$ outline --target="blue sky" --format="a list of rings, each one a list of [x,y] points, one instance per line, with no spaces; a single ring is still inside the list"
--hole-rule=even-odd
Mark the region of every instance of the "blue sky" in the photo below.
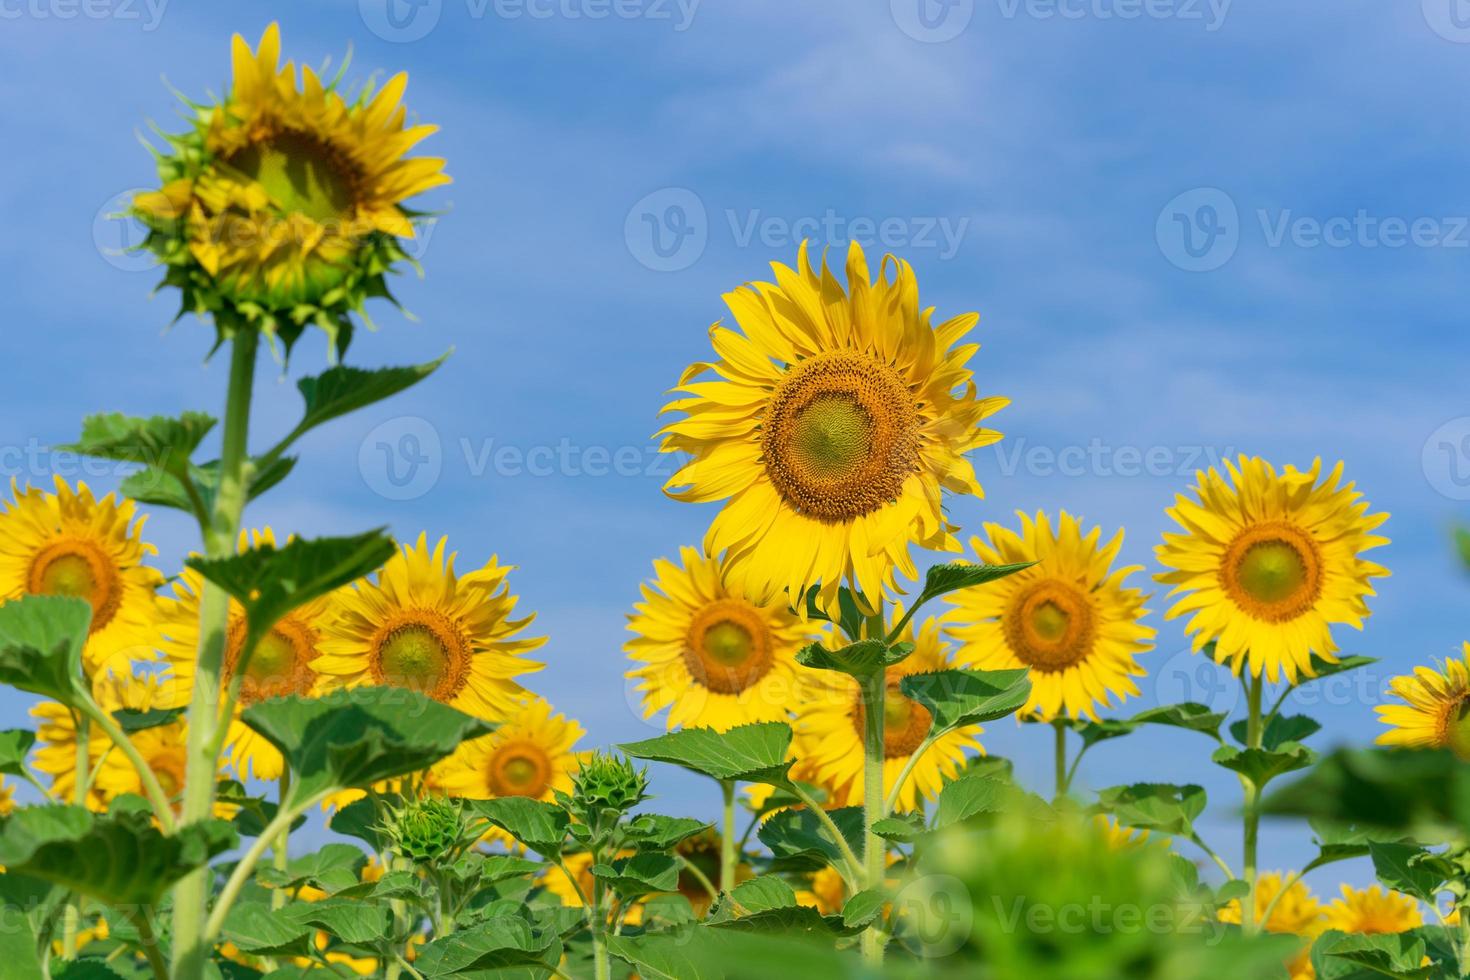
[[[1327,725],[1319,744],[1369,741],[1379,730],[1372,709],[1388,676],[1458,651],[1469,584],[1455,566],[1446,534],[1470,499],[1470,353],[1460,298],[1470,244],[1462,97],[1470,66],[1470,22],[1444,0],[1410,4],[1150,0],[925,0],[828,3],[763,0],[399,0],[391,22],[381,0],[203,5],[161,0],[0,0],[0,202],[12,232],[0,238],[0,295],[8,362],[0,397],[0,471],[23,482],[78,469],[41,448],[73,438],[84,412],[218,410],[225,365],[205,362],[212,330],[189,319],[165,334],[175,297],[148,298],[155,274],[111,252],[131,230],[106,218],[121,195],[154,179],[136,135],[148,120],[175,126],[171,85],[187,93],[219,92],[228,77],[228,37],[281,19],[288,56],[314,64],[353,48],[349,80],[407,68],[411,111],[443,128],[424,148],[447,158],[455,182],[426,201],[444,213],[421,248],[427,276],[394,284],[416,323],[382,305],[348,357],[360,365],[409,363],[456,351],[430,384],[311,435],[296,475],[250,511],[249,522],[309,533],[349,532],[387,523],[400,537],[447,534],[466,564],[498,553],[549,642],[534,687],[589,728],[591,745],[650,735],[623,683],[623,619],[653,559],[699,539],[714,510],[668,501],[651,437],[664,393],[688,361],[707,357],[706,327],[725,314],[719,294],[794,257],[797,238],[891,246],[915,264],[924,298],[943,314],[980,310],[978,384],[1014,401],[995,421],[1008,438],[975,456],[986,499],[954,501],[951,514],[968,532],[1022,510],[1066,508],[1109,530],[1126,526],[1125,558],[1150,569],[1167,506],[1201,464],[1244,450],[1285,464],[1340,459],[1377,508],[1391,513],[1384,580],[1367,631],[1341,635],[1343,650],[1383,658],[1360,682],[1336,685],[1311,708]],[[1092,788],[1141,779],[1204,782],[1214,801],[1205,834],[1235,861],[1235,779],[1207,764],[1208,742],[1159,730],[1096,749],[1081,777]],[[1201,667],[1154,600],[1160,639],[1137,707],[1187,697],[1234,705],[1233,690]],[[287,370],[265,365],[254,423],[262,443],[295,421],[294,377],[323,367],[321,337],[308,337]],[[984,741],[1040,790],[1050,780],[1046,732],[994,723]],[[672,811],[713,813],[714,787],[662,770],[656,784]],[[183,519],[157,513],[147,527],[168,569],[195,543]],[[388,480],[380,444],[410,450],[429,460],[402,491]],[[1283,866],[1307,837],[1299,827],[1270,825],[1262,863]],[[526,465],[495,465],[499,448],[512,447]],[[24,701],[0,699],[19,723]],[[1335,892],[1333,870],[1312,879]]]

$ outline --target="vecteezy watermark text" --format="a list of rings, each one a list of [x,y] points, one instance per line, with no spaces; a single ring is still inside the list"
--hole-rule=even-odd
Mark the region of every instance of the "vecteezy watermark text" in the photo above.
[[[1113,446],[1095,437],[1085,444],[1072,444],[1059,447],[1030,443],[1024,436],[1004,440],[991,447],[1002,477],[1012,477],[1020,473],[1033,477],[1168,478],[1189,476],[1202,469],[1219,468],[1224,461],[1237,455],[1235,448],[1195,445]]]
[[[42,21],[109,20],[138,23],[143,31],[150,32],[158,28],[170,0],[0,0],[0,20],[11,21],[26,19]]]
[[[675,32],[688,31],[703,0],[459,0],[465,15],[470,21],[480,21],[490,17],[503,21],[573,21],[637,20],[669,24]],[[371,32],[383,40],[399,44],[423,39],[439,25],[446,5],[444,0],[358,0],[360,17]]]

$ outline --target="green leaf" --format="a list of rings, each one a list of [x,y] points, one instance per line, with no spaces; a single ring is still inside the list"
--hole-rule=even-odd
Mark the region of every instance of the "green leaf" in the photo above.
[[[26,771],[25,763],[28,755],[36,740],[36,733],[28,729],[13,729],[0,732],[0,773],[15,776],[22,776]]]
[[[451,354],[452,350],[433,361],[423,364],[404,367],[388,367],[368,370],[341,365],[330,368],[318,376],[301,378],[297,384],[305,403],[304,415],[287,442],[322,424],[402,392],[429,376],[443,364]]]
[[[927,570],[924,586],[915,607],[932,599],[954,591],[980,586],[1034,566],[1035,562],[1030,562],[1000,565],[983,565],[960,561],[933,566]]]
[[[235,598],[245,609],[250,630],[256,638],[264,637],[279,620],[296,608],[367,575],[383,565],[395,553],[396,545],[381,529],[349,537],[291,540],[281,549],[265,544],[223,559],[189,558],[186,564]]]
[[[881,915],[885,904],[890,898],[882,888],[870,888],[857,893],[847,900],[842,909],[842,919],[848,927],[862,929],[878,920]]]
[[[935,829],[942,829],[964,821],[978,814],[999,812],[1007,799],[1012,797],[1018,792],[1014,784],[1004,780],[977,775],[947,783],[940,792],[935,819]]]
[[[1212,754],[1211,758],[1216,764],[1240,774],[1249,780],[1258,788],[1264,788],[1274,777],[1310,766],[1316,755],[1309,749],[1295,742],[1284,742],[1278,751],[1263,749],[1241,749],[1224,744]]]
[[[469,811],[504,831],[537,853],[551,857],[559,854],[570,822],[568,812],[556,805],[524,797],[511,796],[485,800],[465,800],[464,804]]]
[[[1432,975],[1432,967],[1422,964],[1426,950],[1425,940],[1413,932],[1369,934],[1345,934],[1335,931],[1327,931],[1313,945],[1312,960],[1323,964],[1323,980],[1331,980],[1343,976],[1330,961],[1361,967],[1375,974],[1408,980],[1425,980]]]
[[[928,708],[933,717],[929,738],[935,738],[955,729],[1004,717],[1014,713],[1024,705],[1030,696],[1031,685],[1025,669],[988,671],[955,669],[907,676],[900,681],[900,690],[906,696]]]
[[[456,976],[485,976],[486,972],[555,962],[561,949],[554,934],[536,935],[526,920],[510,916],[498,916],[429,943],[420,949],[413,966],[425,978]]]
[[[1372,827],[1360,828],[1353,825],[1343,825],[1319,818],[1313,818],[1308,821],[1314,832],[1314,841],[1319,849],[1318,855],[1304,867],[1303,873],[1334,862],[1370,855],[1369,842],[1398,843],[1402,842],[1398,835]]]
[[[843,860],[842,852],[826,827],[808,808],[780,811],[771,815],[758,830],[758,837],[772,852],[776,859],[804,867],[840,864]],[[861,854],[863,837],[863,812],[861,807],[845,807],[829,811],[828,815],[855,854]]]
[[[295,696],[267,700],[246,708],[241,719],[280,750],[292,768],[292,799],[302,800],[341,789],[367,787],[374,783],[424,769],[453,752],[459,743],[491,732],[491,725],[418,693],[399,688],[367,687],[335,691],[314,699]]]
[[[179,476],[153,468],[147,468],[124,478],[118,492],[129,498],[148,505],[168,507],[195,514],[195,505]],[[293,456],[270,459],[252,459],[247,492],[247,501],[255,499],[284,480],[294,468],[297,461]],[[191,466],[187,472],[205,508],[211,508],[218,492],[219,476],[219,460]]]
[[[671,855],[647,852],[591,866],[590,873],[610,886],[617,894],[625,899],[634,899],[643,895],[656,892],[667,892],[677,890],[679,878],[679,861]]]
[[[655,814],[642,814],[631,819],[624,829],[624,841],[642,850],[663,851],[669,850],[682,841],[705,831],[712,824],[692,818],[676,818]]]
[[[1332,676],[1350,671],[1379,662],[1378,658],[1356,655],[1341,658],[1336,662],[1330,662],[1313,653],[1310,662],[1310,671],[1303,671],[1312,675],[1302,677],[1297,686],[1299,688],[1316,681]]]
[[[738,884],[734,889],[722,895],[720,901],[711,912],[707,921],[714,923],[730,921],[741,916],[747,916],[775,909],[791,908],[798,904],[795,891],[785,880],[775,875],[768,874],[758,876]]]
[[[835,651],[829,651],[819,643],[810,644],[797,652],[796,659],[799,664],[809,668],[839,672],[857,678],[871,677],[881,670],[901,662],[913,652],[913,643],[900,643],[889,646],[885,641],[870,639],[856,642]]]
[[[302,922],[279,915],[261,901],[240,901],[231,907],[225,918],[222,932],[223,937],[245,952],[260,955],[301,955],[305,953],[307,940],[311,930]]]
[[[82,680],[82,651],[88,634],[92,612],[90,604],[85,599],[44,595],[29,595],[0,604],[0,681],[23,691],[44,696],[73,707],[89,697]]]
[[[317,851],[291,858],[284,869],[268,867],[257,870],[257,879],[276,888],[296,889],[304,885],[312,885],[330,894],[360,884],[360,872],[367,862],[367,855],[359,848],[351,844],[334,843],[326,845]]]
[[[278,912],[283,918],[310,928],[323,930],[347,943],[370,944],[390,934],[391,924],[388,909],[383,905],[359,899],[329,898],[313,902],[296,902],[289,904]]]
[[[184,715],[187,709],[183,707],[178,708],[141,710],[129,708],[116,709],[112,715],[122,730],[129,735],[139,732],[172,724]]]
[[[926,831],[923,815],[915,811],[882,818],[873,823],[873,832],[886,840],[900,843],[908,843],[915,840]]]
[[[685,729],[642,741],[620,745],[622,751],[634,758],[670,763],[716,779],[764,783],[779,786],[790,786],[788,772],[793,762],[786,756],[793,735],[790,726],[780,721],[739,726],[722,733],[706,728]]]
[[[1220,741],[1219,728],[1225,718],[1226,714],[1213,712],[1205,705],[1193,702],[1180,703],[1160,706],[1137,713],[1129,722],[1135,725],[1155,724],[1182,728],[1208,735]]]
[[[1322,726],[1313,719],[1304,715],[1282,716],[1278,715],[1272,717],[1262,734],[1262,747],[1269,751],[1275,751],[1288,742],[1299,742],[1320,730]],[[1231,734],[1242,745],[1246,744],[1248,728],[1246,720],[1238,720],[1231,725]]]
[[[140,464],[171,473],[183,472],[189,465],[192,455],[217,421],[206,413],[186,412],[177,418],[158,416],[145,419],[116,413],[95,414],[84,419],[81,438],[76,443],[60,447],[86,456]]]
[[[329,816],[328,825],[333,832],[363,840],[376,854],[387,850],[388,842],[382,831],[378,807],[374,800],[365,796],[337,810]]]
[[[1437,905],[1437,896],[1445,884],[1445,876],[1433,860],[1436,856],[1417,845],[1369,841],[1368,847],[1377,877],[1387,887],[1415,897],[1432,906]]]
[[[607,937],[608,949],[615,956],[637,968],[638,975],[649,980],[769,980],[773,977],[799,976],[806,980],[847,980],[860,974],[860,966],[852,955],[834,952],[830,939],[814,942],[786,935],[745,932],[732,927],[743,919],[719,928],[696,925],[666,932]]]
[[[114,906],[146,906],[155,904],[174,882],[235,845],[237,838],[226,821],[208,820],[185,826],[167,837],[155,828],[147,816],[130,812],[98,816],[79,806],[46,805],[20,808],[0,825],[0,863],[10,872],[49,881]]]
[[[839,628],[843,636],[850,638],[861,637],[867,617],[863,610],[863,605],[868,605],[865,598],[861,606],[857,597],[851,589],[845,586],[839,587],[838,594],[838,617],[834,621],[828,611],[821,608],[817,602],[822,588],[819,584],[810,587],[806,594],[807,617],[835,623]]]
[[[1465,765],[1447,750],[1343,749],[1326,756],[1303,777],[1268,796],[1263,803],[1264,813],[1305,816],[1342,824],[1378,828],[1423,841],[1448,840],[1462,835],[1464,826],[1470,825],[1470,776]]]
[[[1206,802],[1205,790],[1197,785],[1183,785],[1140,783],[1100,790],[1098,805],[1102,810],[1115,816],[1120,824],[1130,828],[1153,830],[1168,834],[1187,837],[1193,834],[1193,821],[1203,812]]]

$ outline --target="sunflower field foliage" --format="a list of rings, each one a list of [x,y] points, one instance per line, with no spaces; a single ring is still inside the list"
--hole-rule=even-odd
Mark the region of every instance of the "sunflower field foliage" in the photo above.
[[[543,636],[516,596],[515,566],[428,535],[397,543],[382,531],[318,539],[245,522],[246,506],[290,476],[302,434],[428,379],[440,362],[367,371],[338,363],[416,235],[415,196],[448,181],[444,160],[414,153],[435,127],[409,122],[405,75],[359,91],[286,59],[274,25],[255,45],[233,38],[230,83],[218,101],[185,103],[186,129],[155,147],[160,184],[131,202],[180,311],[208,320],[229,370],[221,420],[192,408],[174,417],[90,416],[71,450],[130,466],[119,489],[102,497],[84,484],[12,485],[0,508],[0,681],[36,698],[28,723],[0,731],[0,940],[5,978],[568,978],[962,977],[1443,979],[1470,972],[1470,652],[1393,680],[1372,748],[1315,749],[1316,720],[1284,710],[1291,692],[1373,662],[1338,646],[1369,619],[1384,521],[1336,463],[1298,467],[1243,455],[1179,488],[1154,571],[1119,561],[1125,532],[1045,509],[996,519],[965,541],[947,506],[956,495],[984,496],[968,453],[1003,438],[989,426],[1007,404],[978,359],[977,314],[934,315],[908,262],[853,247],[836,264],[812,247],[724,297],[732,319],[709,328],[709,358],[678,370],[658,439],[683,461],[664,489],[672,500],[715,504],[707,535],[658,560],[631,599],[624,645],[628,681],[660,736],[609,747],[533,690]],[[1151,781],[1141,752],[1138,781],[1082,795],[1072,785],[1094,745],[1145,733],[1178,739],[1239,778],[1236,840],[1205,839],[1203,788]],[[1150,608],[1182,623],[1194,650],[1242,686],[1240,718],[1194,702],[1129,710],[1155,647]],[[325,331],[334,363],[300,382],[301,421],[271,444],[249,428],[260,339],[284,356],[310,326]],[[1055,772],[1028,773],[984,751],[987,727],[1022,723],[1054,749]],[[1290,868],[1260,868],[1257,843],[1264,816],[1309,821],[1316,845]],[[199,546],[160,573],[146,530],[147,510],[177,509],[198,523]],[[714,819],[658,811],[658,785],[671,766],[705,778]],[[1351,858],[1371,862],[1378,884],[1342,886],[1320,870]],[[306,820],[324,822],[332,842],[308,851],[291,838]],[[199,451],[218,426],[218,459]]]

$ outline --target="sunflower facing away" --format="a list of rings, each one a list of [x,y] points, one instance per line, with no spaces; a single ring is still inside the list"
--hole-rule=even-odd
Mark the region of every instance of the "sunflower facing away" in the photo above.
[[[767,603],[755,603],[729,584],[721,561],[701,556],[695,548],[683,547],[679,565],[665,558],[654,562],[655,578],[642,586],[643,599],[629,617],[628,629],[636,635],[624,645],[629,657],[640,664],[628,673],[638,680],[646,718],[669,707],[668,727],[707,727],[722,731],[741,724],[785,720],[799,668],[794,659],[797,650],[818,637],[818,631],[791,613],[784,596]]]
[[[225,744],[231,765],[240,778],[278,779],[282,773],[282,757],[273,745],[240,720],[239,712],[264,699],[288,695],[310,696],[316,688],[317,675],[310,665],[320,654],[320,639],[329,601],[321,597],[293,610],[277,623],[257,647],[245,668],[235,719],[231,721]],[[193,694],[199,643],[200,600],[204,583],[202,576],[187,567],[173,584],[173,597],[158,599],[158,620],[162,651],[171,665],[171,699],[174,706],[187,706]],[[231,599],[221,689],[233,682],[244,647],[246,630],[244,607]],[[240,534],[239,549],[277,547],[273,530],[269,528]]]
[[[270,24],[254,53],[239,34],[232,39],[233,82],[222,104],[190,106],[193,129],[171,137],[158,162],[162,189],[137,196],[133,209],[152,231],[146,244],[168,267],[165,282],[183,289],[185,310],[244,317],[291,342],[311,322],[323,327],[341,350],[350,338],[349,312],[360,312],[368,296],[385,295],[384,272],[406,257],[399,240],[415,236],[404,200],[449,181],[438,158],[406,156],[411,149],[438,127],[407,124],[407,111],[401,104],[408,77],[400,72],[380,88],[345,96],[334,79],[325,83],[311,68],[281,61],[279,26]]]
[[[492,734],[461,743],[454,753],[436,765],[429,775],[430,784],[451,796],[472,799],[520,796],[551,802],[555,791],[572,792],[572,774],[578,769],[578,758],[572,747],[586,733],[580,724],[553,712],[550,704],[538,696],[527,701],[506,718]]]
[[[863,740],[865,708],[857,680],[833,671],[806,671],[803,677],[794,726],[803,756],[811,761],[828,787],[846,787],[846,799],[838,805],[861,805],[863,801]],[[929,710],[900,692],[902,677],[948,669],[954,666],[935,619],[930,618],[916,630],[911,621],[900,640],[915,643],[915,649],[905,660],[887,669],[887,691],[884,702],[885,726],[884,792],[890,794],[900,772],[928,734],[933,719]],[[913,811],[920,796],[933,800],[947,780],[953,779],[964,764],[966,750],[983,751],[977,739],[983,728],[974,724],[946,733],[919,759],[898,797],[897,811]]]
[[[479,718],[494,721],[514,716],[528,692],[513,678],[540,669],[542,665],[520,656],[545,644],[545,638],[516,636],[535,618],[511,619],[518,598],[509,591],[507,576],[513,567],[500,565],[493,556],[484,567],[459,577],[454,571],[454,553],[446,555],[443,537],[431,551],[423,533],[414,546],[404,545],[371,581],[366,579],[333,594],[328,624],[319,643],[322,655],[310,665],[321,675],[324,687],[379,685],[412,689]]]
[[[1388,542],[1372,533],[1389,515],[1368,513],[1368,504],[1351,484],[1342,484],[1342,463],[1324,476],[1318,459],[1307,473],[1288,466],[1279,474],[1266,460],[1241,456],[1237,464],[1227,461],[1228,481],[1214,469],[1199,474],[1195,500],[1179,495],[1169,513],[1184,533],[1167,533],[1155,552],[1160,563],[1171,570],[1156,577],[1180,597],[1165,618],[1190,616],[1186,626],[1196,652],[1215,640],[1215,659],[1239,674],[1246,664],[1252,676],[1295,683],[1299,674],[1312,677],[1311,655],[1336,663],[1336,647],[1329,627],[1345,623],[1359,629],[1369,612],[1365,598],[1375,594],[1369,579],[1389,574],[1383,567],[1362,559],[1360,553]]]
[[[979,423],[1008,403],[1004,397],[979,398],[967,362],[979,345],[961,342],[979,318],[971,312],[931,326],[930,310],[920,307],[915,273],[908,264],[888,255],[874,283],[861,247],[854,243],[848,252],[846,291],[824,263],[819,273],[811,265],[803,243],[796,270],[774,263],[775,283],[752,283],[724,296],[740,332],[715,324],[709,333],[718,361],[691,365],[664,411],[686,414],[663,428],[661,450],[693,456],[664,488],[677,499],[695,502],[726,500],[705,538],[706,553],[726,554],[750,596],[764,602],[820,584],[822,605],[829,608],[845,579],[869,597],[880,597],[896,571],[915,576],[909,545],[956,551],[953,529],[941,509],[942,491],[983,494],[965,453],[1001,438]]]
[[[1413,674],[1396,677],[1390,682],[1389,691],[1406,703],[1376,706],[1379,720],[1390,727],[1376,738],[1379,744],[1424,748],[1450,748],[1463,758],[1470,758],[1470,675],[1470,643],[1464,643],[1462,659],[1448,661],[1439,671],[1426,666],[1417,667]]]
[[[957,659],[962,666],[988,670],[1030,668],[1031,696],[1022,713],[1035,711],[1043,720],[1066,716],[1097,718],[1096,708],[1140,693],[1133,679],[1146,673],[1134,658],[1152,649],[1155,630],[1143,624],[1145,594],[1124,584],[1141,566],[1113,567],[1124,538],[1121,530],[1103,545],[1097,527],[1084,536],[1079,521],[1063,510],[1055,527],[1044,512],[1032,518],[1022,512],[1020,533],[989,522],[984,527],[989,540],[976,536],[971,544],[979,561],[989,564],[1036,562],[1032,567],[985,586],[952,594],[951,634],[959,645]]]
[[[136,503],[110,494],[98,501],[87,486],[79,482],[75,490],[57,476],[55,495],[31,487],[21,492],[12,481],[13,502],[0,508],[0,602],[35,594],[64,595],[86,599],[93,609],[90,632],[84,651],[85,669],[94,676],[111,669],[125,674],[131,671],[130,660],[153,660],[153,591],[162,581],[162,575],[141,563],[157,550],[141,538],[145,517],[136,517]]]
[[[1423,925],[1423,916],[1418,902],[1413,898],[1395,891],[1386,890],[1375,884],[1366,889],[1355,889],[1347,885],[1341,885],[1342,897],[1335,900],[1326,907],[1326,927],[1346,933],[1385,934],[1405,932]]]

